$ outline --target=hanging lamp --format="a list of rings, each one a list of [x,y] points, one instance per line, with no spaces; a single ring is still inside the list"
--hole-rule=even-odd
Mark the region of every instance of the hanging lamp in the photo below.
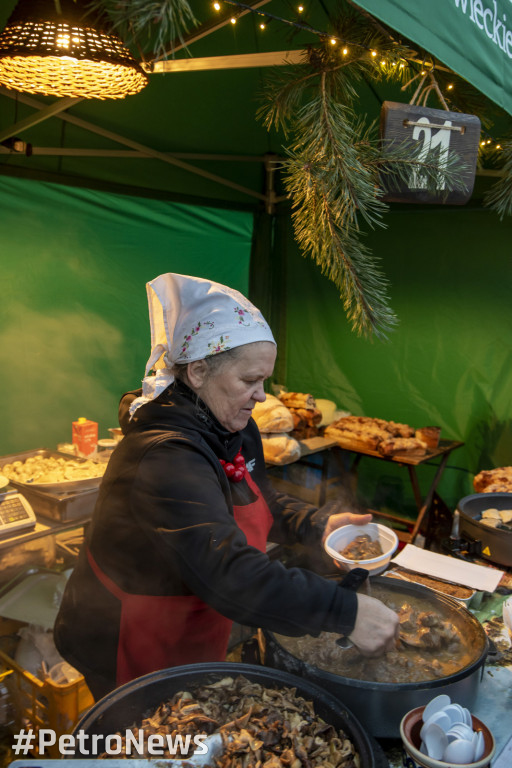
[[[19,0],[4,29],[0,34],[0,85],[19,91],[64,97],[115,99],[138,93],[148,82],[148,77],[117,35],[111,33],[105,22],[87,13],[86,0]]]

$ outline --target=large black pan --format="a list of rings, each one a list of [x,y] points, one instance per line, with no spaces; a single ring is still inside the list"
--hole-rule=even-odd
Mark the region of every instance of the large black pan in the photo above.
[[[512,530],[490,527],[480,522],[482,511],[493,508],[499,510],[512,509],[512,493],[500,492],[470,494],[458,501],[458,508],[460,512],[460,524],[461,534],[471,540],[480,542],[480,552],[481,556],[495,563],[508,567],[512,567]]]
[[[381,584],[393,592],[405,596],[420,597],[425,600],[426,608],[448,615],[455,625],[462,629],[463,635],[474,648],[473,660],[457,673],[430,681],[411,683],[388,683],[367,681],[340,676],[314,666],[292,655],[270,631],[262,631],[265,647],[264,654],[265,664],[306,678],[338,696],[350,709],[369,732],[379,738],[398,738],[400,721],[409,710],[425,704],[437,694],[446,693],[456,702],[471,709],[475,703],[489,646],[486,634],[478,620],[454,599],[434,592],[424,586],[386,577],[372,577],[372,585]]]
[[[290,687],[296,689],[298,694],[313,702],[316,714],[329,723],[344,730],[355,746],[360,756],[360,768],[377,768],[380,764],[380,753],[374,751],[371,739],[354,716],[337,697],[313,683],[285,672],[261,666],[237,663],[218,662],[188,665],[163,670],[146,675],[120,687],[96,703],[77,724],[73,733],[83,732],[88,735],[99,734],[104,736],[128,729],[153,711],[176,692],[211,683],[228,676],[244,675],[250,681],[272,688]]]

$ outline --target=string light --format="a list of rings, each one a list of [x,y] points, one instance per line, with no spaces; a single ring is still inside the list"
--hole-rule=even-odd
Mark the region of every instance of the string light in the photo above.
[[[490,151],[491,152],[503,150],[503,148],[498,141],[488,134],[486,134],[483,139],[480,140],[480,148],[486,152]]]
[[[284,18],[260,9],[257,11],[246,3],[235,0],[224,0],[225,4],[234,6],[265,18],[270,21],[275,20],[296,28],[307,31],[311,34],[315,35],[325,41],[328,39],[332,46],[339,44],[344,46],[341,51],[343,56],[347,56],[350,52],[345,39],[334,36],[328,36],[326,33],[312,27],[309,24]],[[408,62],[404,59],[390,62],[383,58],[380,62],[380,67],[404,68]],[[351,44],[357,48],[368,51],[373,59],[376,59],[379,55],[377,50],[371,49],[364,44],[352,42]],[[420,74],[424,78],[428,73],[424,60]],[[212,4],[217,11],[221,9],[221,3],[217,0]],[[303,13],[305,9],[305,5],[301,4],[297,8],[298,13]],[[260,21],[259,26],[261,30],[266,29],[266,24]],[[238,21],[234,15],[230,20],[233,25]],[[454,84],[449,84],[446,90],[453,90]],[[433,70],[435,65],[431,65]]]

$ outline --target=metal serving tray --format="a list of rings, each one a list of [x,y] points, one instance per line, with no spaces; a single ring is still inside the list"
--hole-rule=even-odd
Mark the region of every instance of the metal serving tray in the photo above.
[[[37,515],[59,521],[66,521],[91,517],[97,499],[99,487],[102,477],[97,478],[84,479],[57,484],[48,484],[48,489],[41,484],[35,485],[13,481],[9,483],[20,492],[29,502]],[[0,457],[0,474],[4,465],[16,461],[23,461],[32,456],[53,457],[69,459],[69,455],[47,449],[41,448],[21,452]],[[77,457],[76,461],[85,461]]]
[[[84,491],[98,488],[102,480],[102,476],[96,477],[84,478],[59,482],[41,483],[25,483],[17,481],[9,481],[16,487],[25,489],[29,488],[52,493],[69,493],[77,491]],[[68,454],[42,448],[22,452],[6,456],[0,457],[0,474],[3,465],[19,461],[23,462],[28,458],[38,456],[44,458],[54,457],[59,458],[76,463],[84,463],[88,460],[78,457],[72,457]]]

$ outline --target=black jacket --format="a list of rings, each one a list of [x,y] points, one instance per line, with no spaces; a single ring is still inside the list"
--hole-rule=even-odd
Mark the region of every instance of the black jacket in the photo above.
[[[125,592],[143,595],[195,595],[223,615],[242,624],[262,627],[286,635],[317,634],[324,630],[348,634],[354,625],[357,606],[355,594],[309,571],[298,568],[288,568],[250,546],[233,519],[233,505],[240,506],[253,502],[255,496],[245,481],[230,484],[218,459],[231,460],[240,447],[253,480],[262,492],[274,519],[270,541],[320,542],[321,529],[315,526],[315,507],[275,491],[266,477],[264,458],[258,429],[252,418],[244,431],[228,433],[185,385],[177,381],[155,400],[139,408],[109,461],[87,537],[87,547],[104,574]],[[120,615],[115,599],[98,581],[87,560],[84,548],[68,583],[55,626],[55,641],[62,655],[83,672],[114,680]],[[133,395],[122,403],[122,413]]]

